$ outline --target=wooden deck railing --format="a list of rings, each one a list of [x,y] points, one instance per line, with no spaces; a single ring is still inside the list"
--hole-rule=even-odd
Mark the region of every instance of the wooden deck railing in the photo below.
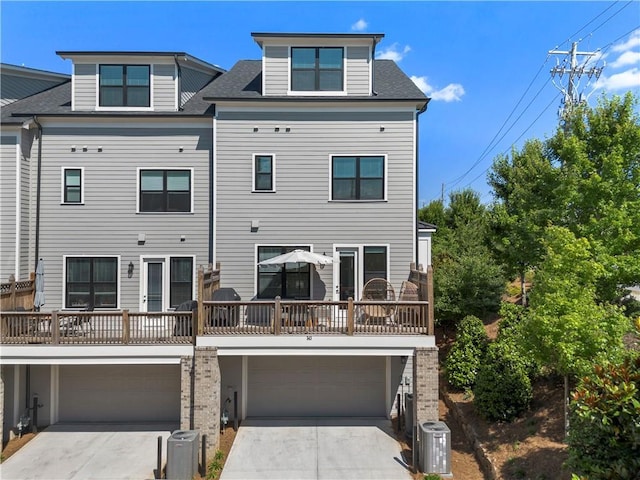
[[[35,274],[31,272],[29,280],[16,281],[14,276],[11,275],[8,282],[0,284],[0,311],[14,311],[18,309],[33,310],[34,290],[34,284]]]
[[[220,267],[198,270],[198,306],[193,312],[171,312],[157,313],[131,312],[127,310],[83,312],[59,311],[47,312],[15,312],[3,310],[0,314],[0,344],[61,344],[84,345],[194,344],[197,335],[280,335],[284,334],[315,335],[434,335],[432,268],[428,267],[426,272],[412,265],[409,280],[418,286],[418,301],[356,301],[352,299],[344,301],[286,300],[278,298],[271,300],[227,302],[211,301],[213,293],[220,285]]]
[[[46,313],[36,312],[0,312],[0,344],[29,344],[114,345],[165,344],[194,344],[194,317],[192,312],[134,313],[122,309],[122,311],[88,312],[69,312],[55,311]]]
[[[431,334],[428,319],[428,303],[420,301],[387,302],[363,301],[342,301],[282,300],[278,298],[274,300],[268,300],[244,302],[203,302],[202,335],[285,334],[344,334],[348,335],[367,334],[398,335],[409,334]]]

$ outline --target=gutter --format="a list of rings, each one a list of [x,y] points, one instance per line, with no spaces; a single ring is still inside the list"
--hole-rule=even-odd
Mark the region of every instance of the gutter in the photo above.
[[[42,142],[43,130],[42,126],[38,121],[35,115],[32,118],[38,129],[38,146],[37,169],[37,177],[36,208],[35,231],[35,252],[34,271],[36,269],[39,257],[40,226],[40,216],[41,194],[41,180],[42,158]]]
[[[419,265],[419,237],[418,233],[419,209],[419,144],[418,140],[419,136],[419,116],[426,111],[430,99],[427,99],[423,106],[417,111],[415,118],[415,129],[416,127],[414,143],[415,141],[415,157],[416,161],[415,170],[415,214],[416,216],[414,220],[416,222],[414,230],[415,248],[415,259],[414,259],[416,267]],[[428,265],[424,265],[425,271],[426,271]]]
[[[371,86],[371,88],[372,96],[378,96],[378,94],[375,90],[375,56],[377,41],[377,37],[374,37],[372,41],[372,60],[371,58],[372,64]]]

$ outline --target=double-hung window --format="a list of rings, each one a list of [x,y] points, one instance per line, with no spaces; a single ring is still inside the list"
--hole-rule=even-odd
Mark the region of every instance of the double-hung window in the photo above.
[[[272,265],[258,266],[257,279],[258,279],[257,292],[257,297],[266,299],[278,296],[282,298],[310,298],[310,279],[311,271],[309,263],[292,263],[283,265]],[[258,262],[264,261],[274,257],[297,249],[310,250],[309,246],[258,246]]]
[[[83,202],[82,193],[82,168],[64,168],[63,172],[62,203],[66,204],[79,204]]]
[[[150,107],[150,65],[99,65],[99,82],[100,86],[99,97],[99,106],[104,107]]]
[[[179,170],[140,170],[139,191],[139,212],[191,212],[192,208],[192,170]]]
[[[114,257],[67,257],[65,268],[65,308],[117,308],[118,276],[118,259]]]
[[[344,73],[344,51],[342,47],[291,47],[291,91],[343,91]]]
[[[373,278],[382,278],[387,279],[387,247],[383,246],[364,246],[364,258],[363,265],[364,275],[363,282],[365,283]]]
[[[271,192],[275,191],[274,172],[275,168],[274,155],[261,155],[256,154],[254,157],[254,163],[253,167],[254,173],[253,186],[253,190],[257,192]]]
[[[385,168],[384,164],[385,160],[384,156],[333,156],[332,161],[332,200],[385,200],[385,180],[384,176]]]
[[[170,307],[175,308],[182,303],[193,299],[193,257],[171,257],[170,262]]]

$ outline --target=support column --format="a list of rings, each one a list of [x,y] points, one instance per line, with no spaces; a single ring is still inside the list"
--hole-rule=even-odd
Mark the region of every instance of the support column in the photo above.
[[[200,431],[201,435],[207,435],[207,442],[206,447],[208,458],[212,458],[219,446],[220,432],[220,415],[221,377],[216,347],[196,347],[195,352],[193,374],[194,389],[193,402],[193,427]]]
[[[183,356],[180,361],[181,381],[180,414],[180,430],[193,430],[194,385],[193,378],[194,356]]]
[[[439,417],[438,403],[439,399],[438,358],[438,351],[437,347],[431,347],[429,348],[416,348],[414,353],[413,362],[413,380],[414,390],[413,394],[414,418],[415,425],[419,426],[422,422],[431,421],[437,421]]]

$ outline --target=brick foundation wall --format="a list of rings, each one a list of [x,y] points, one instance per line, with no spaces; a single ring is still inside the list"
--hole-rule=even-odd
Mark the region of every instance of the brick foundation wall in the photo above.
[[[220,401],[221,389],[220,384],[221,378],[216,347],[196,347],[195,351],[193,375],[194,386],[193,407],[193,425],[195,429],[199,430],[201,435],[207,435],[207,442],[206,446],[208,458],[212,458],[219,446],[220,426]]]
[[[438,350],[435,346],[431,348],[416,348],[413,359],[414,411],[415,426],[426,421],[437,421],[439,417],[438,400],[439,402]]]

